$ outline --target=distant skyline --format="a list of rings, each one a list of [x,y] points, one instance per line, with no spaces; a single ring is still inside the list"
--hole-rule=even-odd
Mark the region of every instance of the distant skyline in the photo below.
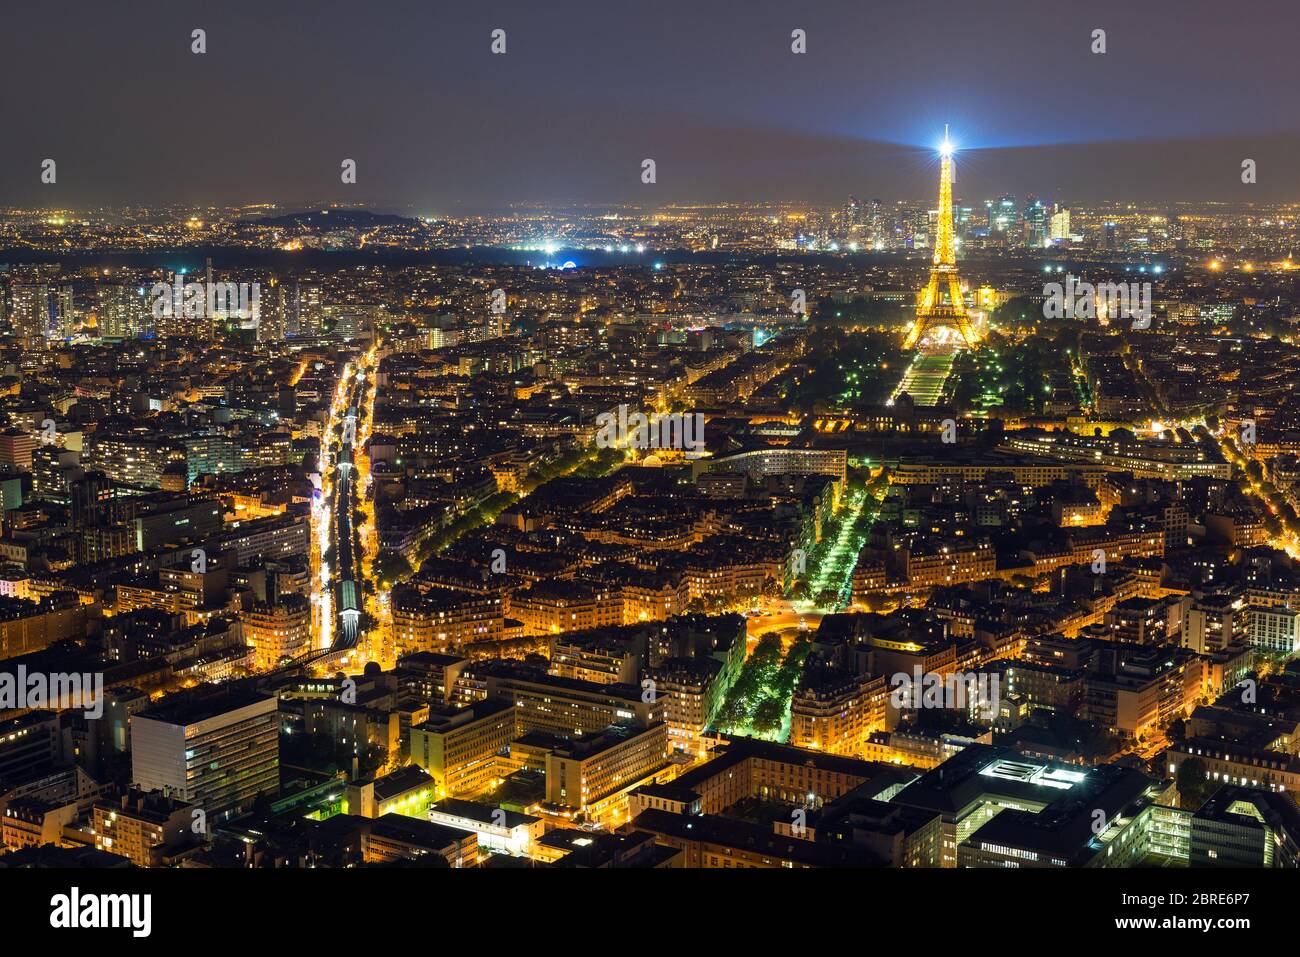
[[[1101,2],[918,0],[906,3],[821,0],[803,8],[776,0],[512,3],[433,3],[402,0],[366,6],[329,0],[208,3],[143,0],[124,7],[77,1],[54,8],[31,2],[6,10],[7,45],[0,72],[6,91],[6,148],[0,155],[0,205],[82,208],[131,204],[354,203],[436,216],[521,203],[841,202],[847,197],[926,200],[934,190],[937,145],[947,122],[957,145],[957,194],[966,202],[1010,192],[1068,202],[1299,201],[1300,119],[1283,105],[1300,77],[1292,47],[1300,12],[1284,0]],[[349,157],[359,164],[356,185],[340,183],[340,163]],[[40,183],[40,164],[47,156],[58,163],[57,184]],[[506,30],[507,54],[489,52],[492,29]],[[207,53],[190,53],[191,29],[206,30]],[[1241,161],[1258,163],[1258,183],[1241,184]],[[808,53],[792,54],[790,32],[806,30]],[[642,159],[656,160],[657,183],[641,183]],[[1091,52],[1091,33],[1106,30],[1107,53]]]

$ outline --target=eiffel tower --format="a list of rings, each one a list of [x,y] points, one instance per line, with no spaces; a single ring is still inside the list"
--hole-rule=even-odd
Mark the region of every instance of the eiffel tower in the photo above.
[[[915,319],[904,340],[903,349],[915,348],[926,332],[941,326],[955,330],[968,348],[974,348],[979,338],[969,319],[960,287],[955,261],[955,240],[953,224],[952,195],[953,170],[952,149],[945,125],[945,136],[941,151],[940,202],[932,267],[927,285],[919,300]]]

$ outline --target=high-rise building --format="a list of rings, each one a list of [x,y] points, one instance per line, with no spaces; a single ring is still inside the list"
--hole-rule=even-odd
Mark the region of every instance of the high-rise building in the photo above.
[[[974,208],[969,205],[964,205],[959,201],[954,204],[954,229],[958,246],[962,243],[974,225]]]
[[[1113,250],[1117,249],[1117,225],[1113,222],[1106,222],[1104,226],[1103,239],[1103,247],[1108,250]]]
[[[214,693],[202,691],[171,696],[159,706],[132,717],[131,736],[134,785],[144,791],[156,791],[202,809],[210,826],[251,808],[258,795],[277,792],[279,785],[279,724],[276,695],[240,690]]]
[[[323,291],[319,285],[295,282],[289,321],[287,325],[287,330],[298,336],[308,337],[321,335],[324,315]]]
[[[987,225],[990,232],[1002,235],[1010,241],[1018,241],[1021,233],[1020,211],[1015,196],[1011,195],[1005,195],[996,200],[990,200],[985,202]]]
[[[98,335],[103,338],[123,339],[134,338],[147,328],[151,304],[147,288],[117,284],[98,284],[95,291],[95,309]]]
[[[1032,195],[1027,198],[1027,202],[1022,215],[1024,242],[1029,248],[1041,248],[1045,246],[1048,233],[1048,217],[1046,205],[1038,198]]]
[[[72,290],[69,286],[57,287],[44,283],[31,284],[17,284],[12,287],[10,297],[10,316],[16,337],[33,345],[37,341],[72,337],[76,330],[77,322]]]
[[[257,341],[281,341],[285,338],[286,326],[289,308],[289,289],[275,277],[271,277],[259,296],[259,313],[256,335]]]
[[[841,233],[845,236],[855,236],[864,224],[865,214],[864,204],[855,196],[851,195],[842,210],[842,226]]]
[[[1054,241],[1068,240],[1070,236],[1070,209],[1061,206],[1051,217],[1050,238]]]

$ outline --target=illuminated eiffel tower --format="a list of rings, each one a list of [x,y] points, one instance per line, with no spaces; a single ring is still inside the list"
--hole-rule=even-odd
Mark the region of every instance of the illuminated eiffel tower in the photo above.
[[[967,313],[959,282],[955,260],[955,238],[953,224],[952,191],[953,174],[952,149],[945,126],[945,137],[941,149],[940,201],[932,267],[927,285],[918,302],[916,317],[905,338],[903,349],[914,349],[927,332],[942,327],[954,330],[968,348],[974,348],[979,339]]]

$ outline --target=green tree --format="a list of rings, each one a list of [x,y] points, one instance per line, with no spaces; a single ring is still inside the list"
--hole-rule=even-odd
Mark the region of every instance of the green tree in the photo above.
[[[1215,784],[1208,778],[1206,762],[1197,757],[1190,757],[1183,762],[1176,775],[1176,783],[1180,799],[1180,805],[1185,809],[1199,809],[1215,790]]]
[[[752,724],[755,731],[763,735],[770,735],[778,731],[783,723],[785,710],[784,702],[776,698],[769,697],[760,702],[755,711]]]
[[[373,564],[374,575],[382,582],[395,582],[404,580],[413,574],[413,570],[405,557],[398,553],[388,550],[383,550],[377,555]]]
[[[1185,740],[1185,734],[1186,724],[1184,719],[1179,718],[1172,722],[1166,731],[1166,737],[1172,742],[1178,743]]]

